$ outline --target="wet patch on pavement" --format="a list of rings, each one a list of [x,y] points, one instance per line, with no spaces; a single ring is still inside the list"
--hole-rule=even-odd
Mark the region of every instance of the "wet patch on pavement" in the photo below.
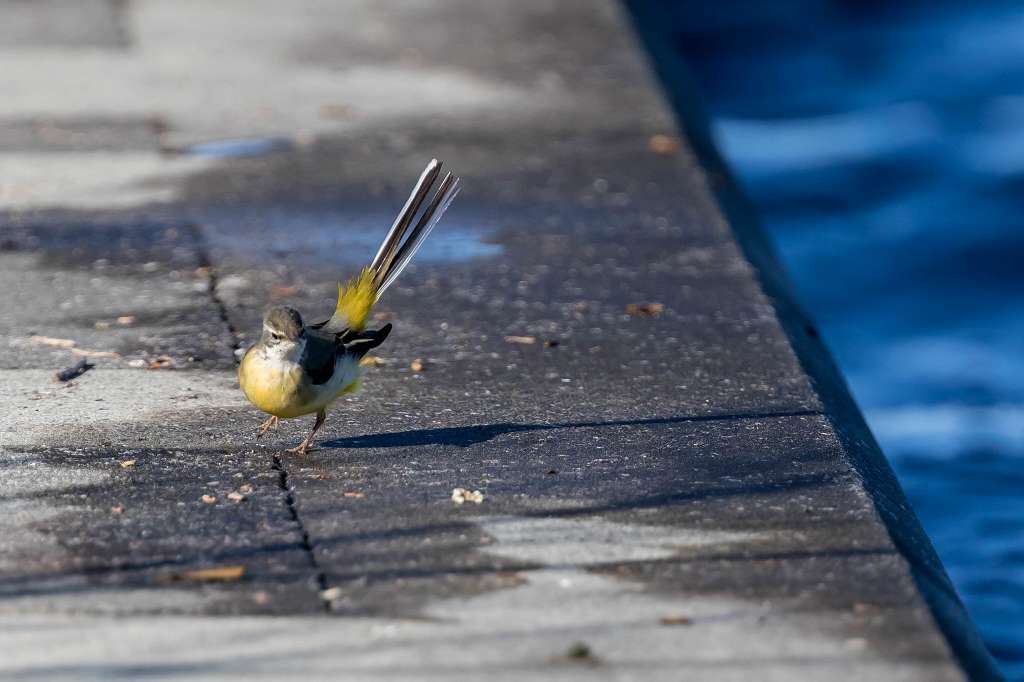
[[[213,258],[255,264],[267,269],[315,267],[321,268],[325,262],[337,264],[336,277],[342,277],[343,270],[355,274],[371,260],[401,206],[400,200],[394,208],[382,208],[379,203],[352,202],[339,205],[304,206],[273,204],[257,204],[241,207],[210,207],[193,212],[193,217],[201,225]],[[499,256],[503,249],[495,241],[496,226],[501,224],[496,215],[474,214],[469,206],[460,206],[445,217],[442,227],[435,230],[416,255],[415,264],[443,265]]]
[[[265,138],[235,138],[194,143],[178,147],[164,148],[168,153],[183,154],[213,159],[226,159],[244,157],[256,157],[288,151],[292,148],[292,141],[287,138],[279,137],[269,137]]]

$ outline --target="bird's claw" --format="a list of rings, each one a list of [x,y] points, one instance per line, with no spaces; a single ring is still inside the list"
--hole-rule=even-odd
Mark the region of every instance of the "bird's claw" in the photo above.
[[[299,446],[292,448],[287,449],[286,452],[290,454],[303,455],[307,454],[309,451],[317,449],[311,445],[312,444],[304,440]]]
[[[271,429],[277,429],[279,426],[279,418],[274,415],[263,422],[258,429],[256,437],[259,438],[263,436]]]

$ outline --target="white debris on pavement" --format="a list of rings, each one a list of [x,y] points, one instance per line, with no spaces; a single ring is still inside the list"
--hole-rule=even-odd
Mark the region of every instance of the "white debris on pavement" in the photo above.
[[[457,505],[461,505],[467,502],[479,504],[483,502],[484,496],[482,492],[477,490],[471,491],[464,488],[458,487],[453,489],[451,496],[452,501]]]

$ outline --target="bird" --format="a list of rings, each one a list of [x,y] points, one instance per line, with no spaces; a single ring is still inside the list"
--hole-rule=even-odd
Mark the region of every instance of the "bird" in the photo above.
[[[315,435],[325,422],[328,407],[338,398],[359,389],[362,377],[361,358],[386,340],[392,329],[390,322],[378,329],[366,329],[374,305],[405,269],[450,205],[460,189],[460,179],[449,172],[442,179],[430,201],[426,200],[442,169],[442,162],[432,159],[423,172],[371,262],[347,282],[339,282],[337,302],[331,318],[308,326],[298,311],[288,306],[274,306],[265,311],[260,338],[244,354],[238,368],[239,385],[246,398],[257,408],[270,415],[257,429],[257,438],[278,427],[280,420],[316,414],[312,430],[297,447],[289,449],[290,453],[305,454],[313,447]]]

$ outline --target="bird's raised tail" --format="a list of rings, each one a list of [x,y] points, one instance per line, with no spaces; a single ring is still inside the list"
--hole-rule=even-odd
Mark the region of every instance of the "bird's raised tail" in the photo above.
[[[373,306],[403,271],[452,202],[459,190],[459,179],[450,173],[445,175],[430,201],[426,200],[441,171],[442,163],[434,158],[427,166],[370,264],[355,278],[344,284],[339,283],[339,294],[335,311],[330,319],[314,327],[337,333],[347,330],[361,331],[365,326]]]

